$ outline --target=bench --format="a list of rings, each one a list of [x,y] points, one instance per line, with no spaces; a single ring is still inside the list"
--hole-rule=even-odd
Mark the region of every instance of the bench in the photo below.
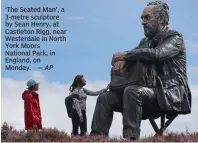
[[[161,118],[161,127],[159,128],[156,123],[154,119],[151,117],[150,116],[149,120],[156,134],[154,135],[157,136],[162,136],[167,127],[169,126],[178,115],[172,115],[169,117],[166,116],[168,115],[163,115],[159,118]],[[165,123],[165,118],[167,118],[167,120]]]

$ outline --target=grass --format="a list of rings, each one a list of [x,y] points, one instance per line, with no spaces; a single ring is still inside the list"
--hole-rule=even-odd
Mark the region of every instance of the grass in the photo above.
[[[17,130],[12,126],[10,126],[6,123],[4,123],[1,128],[1,142],[131,142],[130,140],[121,138],[122,137],[113,138],[109,138],[102,136],[87,136],[89,135],[82,137],[78,136],[76,137],[72,137],[67,133],[63,131],[59,131],[58,129],[54,128],[55,129],[49,128],[45,128],[42,130],[37,132],[35,131],[31,131],[27,132],[24,130]],[[165,133],[167,134],[161,137],[151,137],[140,138],[139,140],[135,140],[135,142],[197,142],[198,140],[198,132],[194,133],[187,133],[189,132],[183,133],[175,133],[171,132],[173,133]]]

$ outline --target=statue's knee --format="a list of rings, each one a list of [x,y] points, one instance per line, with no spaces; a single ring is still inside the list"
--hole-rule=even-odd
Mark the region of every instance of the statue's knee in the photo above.
[[[127,86],[124,91],[124,97],[128,97],[126,98],[131,97],[134,99],[140,98],[140,87],[135,85],[129,85],[131,86]]]
[[[108,93],[107,92],[103,92],[105,93],[100,94],[97,99],[97,102],[103,102],[105,99],[105,95],[106,97]]]

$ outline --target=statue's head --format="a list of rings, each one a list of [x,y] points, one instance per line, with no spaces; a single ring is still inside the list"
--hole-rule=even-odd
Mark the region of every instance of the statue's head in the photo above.
[[[141,14],[142,24],[144,29],[144,33],[146,37],[152,38],[153,37],[158,33],[166,26],[169,24],[169,8],[167,4],[167,3],[160,1],[154,1],[149,3],[148,3],[146,8],[143,11],[142,16]]]

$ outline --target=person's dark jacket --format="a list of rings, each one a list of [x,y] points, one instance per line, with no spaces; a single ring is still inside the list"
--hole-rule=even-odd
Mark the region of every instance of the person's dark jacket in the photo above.
[[[161,109],[167,113],[171,113],[186,114],[191,113],[191,93],[189,88],[186,70],[186,50],[183,38],[181,34],[175,31],[168,29],[161,33],[151,40],[147,38],[143,38],[140,43],[138,47],[128,52],[128,53],[125,57],[126,62],[142,61],[143,63],[152,64],[154,65],[156,73],[156,90],[158,102]]]

